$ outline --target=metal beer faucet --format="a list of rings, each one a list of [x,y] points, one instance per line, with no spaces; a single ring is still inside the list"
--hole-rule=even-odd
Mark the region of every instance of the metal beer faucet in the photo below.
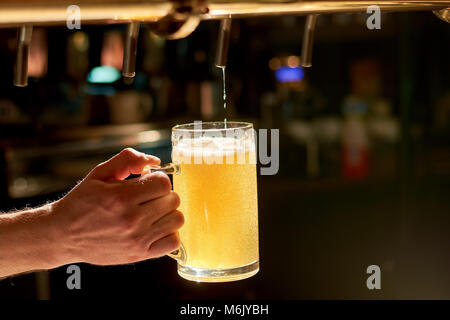
[[[221,67],[225,67],[229,36],[229,30],[232,18],[285,15],[307,15],[303,41],[301,65],[305,67],[311,66],[313,41],[315,25],[319,14],[365,12],[369,6],[376,5],[383,11],[432,11],[438,17],[446,22],[450,22],[450,0],[350,0],[223,0],[77,0],[80,11],[81,24],[128,24],[124,51],[123,76],[131,81],[134,76],[138,32],[140,23],[146,23],[152,32],[168,39],[184,38],[194,31],[202,20],[218,19],[222,21],[219,36],[216,64]],[[31,39],[31,31],[33,26],[65,25],[68,18],[67,8],[74,4],[72,0],[0,0],[0,28],[19,28],[14,84],[18,86],[25,86],[27,82],[27,64],[29,44]]]

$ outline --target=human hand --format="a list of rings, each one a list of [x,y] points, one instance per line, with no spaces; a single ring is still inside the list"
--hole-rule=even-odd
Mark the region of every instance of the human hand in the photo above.
[[[125,264],[162,256],[175,250],[181,245],[177,230],[184,224],[183,214],[177,211],[180,201],[177,194],[171,190],[171,184],[167,175],[159,172],[150,173],[134,179],[124,180],[131,174],[141,174],[145,165],[158,165],[160,162],[158,158],[144,154],[128,148],[104,163],[100,164],[89,173],[86,178],[64,197],[52,204],[52,209],[48,220],[51,227],[53,238],[61,243],[58,255],[60,264],[83,262],[99,265]]]

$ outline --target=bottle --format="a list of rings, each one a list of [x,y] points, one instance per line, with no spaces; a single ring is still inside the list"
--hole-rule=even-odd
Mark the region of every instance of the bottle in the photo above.
[[[369,170],[369,158],[370,154],[369,149],[369,138],[367,128],[364,119],[368,109],[367,103],[351,96],[344,102],[343,112],[345,118],[342,133],[341,167],[344,178],[353,179],[362,179],[368,176]]]

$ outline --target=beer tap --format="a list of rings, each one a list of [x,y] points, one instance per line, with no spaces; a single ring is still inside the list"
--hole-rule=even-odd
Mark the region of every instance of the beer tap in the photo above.
[[[450,8],[446,8],[448,9],[436,10],[432,12],[439,18],[444,21],[448,23],[450,23]]]
[[[127,25],[126,37],[124,51],[123,60],[122,75],[126,83],[131,83],[135,76],[136,57],[137,45],[139,30],[140,25],[139,22],[132,22]]]
[[[314,33],[317,20],[319,14],[309,14],[306,19],[305,27],[304,31],[302,47],[301,60],[301,67],[312,67],[312,55],[314,40]]]
[[[265,16],[308,14],[317,14],[350,12],[366,12],[368,6],[375,3],[383,11],[433,11],[449,10],[450,0],[379,0],[374,3],[370,1],[352,0],[252,0],[157,0],[129,0],[125,1],[111,0],[77,0],[76,2],[83,14],[81,16],[83,24],[96,24],[129,23],[135,21],[153,24],[163,21],[166,33],[178,27],[180,34],[186,35],[196,27],[198,20],[223,19],[227,18]],[[29,23],[35,25],[65,25],[67,20],[67,7],[73,4],[73,0],[57,0],[47,1],[25,0],[16,1],[6,0],[0,0],[0,27],[17,27]],[[170,19],[174,23],[169,23]]]
[[[139,29],[139,22],[146,24],[152,32],[167,39],[179,39],[190,35],[198,26],[201,20],[222,19],[216,59],[216,65],[224,71],[229,43],[229,35],[232,18],[237,18],[261,16],[290,15],[307,14],[304,33],[301,65],[306,68],[311,66],[314,31],[318,14],[347,13],[365,12],[371,1],[347,0],[278,0],[274,1],[244,0],[225,1],[221,0],[129,0],[125,1],[109,0],[78,0],[77,4],[83,13],[80,22],[84,24],[95,24],[128,23],[122,74],[128,80],[134,79],[135,71],[136,48]],[[14,79],[14,86],[27,86],[27,66],[28,54],[33,26],[63,25],[67,23],[67,7],[72,4],[72,0],[59,0],[47,1],[25,0],[16,1],[6,0],[0,0],[0,27],[20,27]],[[382,11],[400,12],[405,11],[433,11],[440,19],[450,22],[450,0],[385,0],[375,2]]]
[[[230,39],[231,26],[232,18],[221,19],[221,25],[220,23],[218,42],[216,54],[215,65],[219,68],[225,69],[226,65]]]
[[[28,59],[31,41],[32,35],[32,25],[25,25],[20,27],[18,31],[18,42],[17,46],[16,59],[14,71],[14,79],[13,84],[19,87],[23,87],[27,86],[28,74]]]

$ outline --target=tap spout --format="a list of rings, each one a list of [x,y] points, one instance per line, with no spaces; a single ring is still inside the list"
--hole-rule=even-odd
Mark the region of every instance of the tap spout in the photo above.
[[[221,24],[220,24],[218,41],[216,54],[215,65],[220,68],[225,68],[226,66],[229,46],[232,18],[226,18],[221,20]]]
[[[317,22],[318,14],[309,14],[306,19],[303,39],[301,59],[301,67],[312,67],[312,55],[314,40],[314,35],[316,23]]]
[[[127,80],[131,80],[135,77],[136,57],[137,45],[139,30],[140,25],[139,22],[132,22],[127,25],[126,37],[124,51],[123,59],[122,76]]]
[[[32,25],[25,25],[20,27],[18,31],[18,42],[17,46],[16,59],[14,71],[14,79],[13,84],[19,87],[23,87],[27,86],[28,74],[28,59],[30,48],[31,41],[32,37]]]

